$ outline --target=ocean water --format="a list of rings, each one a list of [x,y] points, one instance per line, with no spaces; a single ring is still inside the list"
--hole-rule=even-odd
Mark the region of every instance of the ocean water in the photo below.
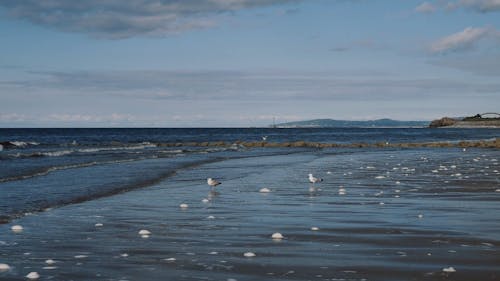
[[[484,148],[348,148],[248,148],[234,143],[238,141],[259,141],[266,135],[269,142],[308,141],[345,144],[354,143],[456,142],[464,140],[487,140],[500,137],[499,129],[257,129],[0,129],[0,264],[8,264],[10,269],[0,271],[0,280],[26,280],[27,273],[38,272],[41,280],[500,280],[500,150]],[[324,179],[310,193],[309,172]],[[190,142],[212,142],[225,141],[227,146],[190,146]],[[208,177],[216,178],[223,183],[212,192],[206,183]],[[23,225],[23,232],[11,231],[13,225]],[[139,235],[141,229],[152,233],[146,239]],[[279,240],[270,238],[277,231],[285,237]],[[269,193],[258,192],[264,187],[271,189]],[[255,257],[244,257],[247,252],[255,253]]]

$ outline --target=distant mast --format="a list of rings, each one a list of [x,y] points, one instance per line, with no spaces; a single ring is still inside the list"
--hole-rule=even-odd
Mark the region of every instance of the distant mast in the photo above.
[[[276,120],[274,119],[276,119],[273,115],[273,121],[272,128],[276,128]]]

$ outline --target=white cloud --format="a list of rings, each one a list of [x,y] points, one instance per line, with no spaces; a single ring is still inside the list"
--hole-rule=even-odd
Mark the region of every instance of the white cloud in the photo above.
[[[415,11],[421,13],[433,13],[438,9],[434,5],[428,2],[424,2],[415,8]]]
[[[442,53],[467,50],[472,48],[481,40],[487,38],[499,38],[499,32],[495,28],[491,27],[484,27],[476,28],[472,27],[468,27],[461,31],[442,38],[438,40],[431,44],[429,49],[431,53]]]

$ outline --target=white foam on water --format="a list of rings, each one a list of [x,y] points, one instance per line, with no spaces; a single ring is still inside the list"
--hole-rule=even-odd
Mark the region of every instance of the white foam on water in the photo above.
[[[19,233],[23,231],[25,229],[20,225],[15,225],[11,227],[11,230],[16,233]]]
[[[284,238],[284,237],[281,233],[277,232],[275,233],[273,233],[271,237],[272,237],[272,239],[280,240]]]
[[[253,257],[257,256],[256,255],[255,253],[251,252],[247,252],[243,254],[245,258],[246,257],[250,257],[248,258]]]
[[[31,280],[34,280],[40,278],[40,275],[36,272],[30,272],[30,273],[26,275],[26,279],[27,278]]]
[[[52,157],[58,157],[71,154],[75,151],[69,150],[63,150],[61,151],[57,151],[45,152],[41,152],[40,155]]]
[[[261,193],[268,193],[272,191],[268,188],[262,188],[258,191]]]
[[[445,268],[442,269],[443,273],[444,272],[450,273],[455,272],[457,271],[453,268],[455,267],[450,267],[452,266]]]
[[[4,263],[0,263],[0,272],[5,272],[10,270],[11,269],[9,265]]]
[[[42,269],[47,270],[53,270],[59,268],[55,266],[44,266],[46,267],[42,267]]]
[[[340,187],[338,191],[338,194],[341,195],[345,195],[346,193],[346,189],[342,187]]]

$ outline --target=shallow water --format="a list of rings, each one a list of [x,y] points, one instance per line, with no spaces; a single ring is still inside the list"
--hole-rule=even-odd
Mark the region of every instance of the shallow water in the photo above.
[[[497,138],[499,130],[489,129],[468,130],[459,129],[194,129],[0,129],[0,206],[0,263],[8,263],[11,269],[0,273],[0,280],[22,280],[31,271],[39,271],[42,280],[388,280],[498,280],[500,225],[498,220],[500,193],[498,160],[500,156],[498,149],[418,148],[345,148],[325,149],[303,148],[247,148],[237,145],[221,147],[191,147],[184,145],[191,141],[258,141],[266,134],[269,141],[282,142],[302,140],[310,141],[347,143],[460,141]],[[209,194],[206,177],[215,177],[223,182],[216,194]],[[308,172],[324,178],[313,193],[309,193]],[[24,226],[24,232],[14,233],[9,228],[16,224]],[[143,228],[152,232],[149,238],[142,238],[138,233]],[[274,232],[281,232],[285,238],[281,240],[270,239]],[[180,142],[180,147],[162,147],[162,143]],[[263,186],[272,190],[267,195],[258,192]],[[242,255],[252,251],[256,256],[248,259]],[[456,269],[454,273],[442,272],[450,266]],[[47,259],[55,259],[55,264],[46,264]],[[190,205],[185,209],[178,207],[182,203]]]
[[[183,157],[146,159],[130,162],[56,171],[48,175],[0,184],[1,191],[24,187],[35,194],[38,187],[42,193],[58,190],[74,187],[69,193],[78,192],[80,186],[90,187],[90,194],[130,183],[135,189],[74,204],[61,204],[41,212],[26,215],[0,226],[0,263],[8,263],[12,270],[0,273],[1,280],[25,280],[24,275],[36,270],[45,280],[500,280],[500,223],[498,219],[500,209],[499,150],[489,149],[427,148],[409,149],[372,149],[251,149],[189,154]],[[309,193],[308,172],[324,179],[313,193]],[[206,177],[214,177],[222,181],[217,194],[209,193]],[[137,178],[157,179],[136,189]],[[23,225],[24,231],[16,234],[9,229],[14,224]],[[152,232],[149,238],[142,238],[138,233],[142,228]],[[276,232],[282,233],[285,239],[273,240],[270,236]],[[271,190],[269,194],[258,193],[263,186]],[[242,255],[252,251],[256,256],[248,259]],[[454,267],[455,273],[442,272],[447,267]],[[56,260],[55,265],[46,265],[46,259]],[[185,209],[178,207],[182,203],[190,205]],[[345,194],[339,194],[339,188],[345,188]]]

